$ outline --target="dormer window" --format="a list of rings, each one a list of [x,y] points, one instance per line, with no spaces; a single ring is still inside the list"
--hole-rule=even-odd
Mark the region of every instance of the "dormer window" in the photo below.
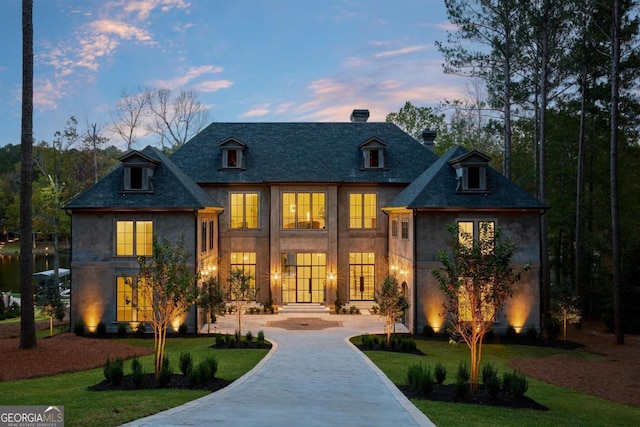
[[[366,141],[359,146],[363,156],[363,169],[384,169],[385,165],[384,158],[385,149],[387,144],[375,138]]]
[[[467,193],[479,192],[488,193],[487,182],[487,177],[486,172],[490,158],[475,150],[449,162],[455,171],[457,184],[456,191],[460,193]]]
[[[232,138],[229,138],[220,144],[222,155],[222,169],[244,169],[244,152],[247,146],[242,142]]]
[[[123,192],[153,192],[153,184],[152,180],[155,168],[159,165],[159,161],[137,151],[132,151],[119,158],[123,165]]]

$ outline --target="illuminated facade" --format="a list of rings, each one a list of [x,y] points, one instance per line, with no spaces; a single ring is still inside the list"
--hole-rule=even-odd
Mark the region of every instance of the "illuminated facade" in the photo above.
[[[148,255],[151,236],[173,240],[183,236],[186,248],[193,248],[193,269],[206,277],[213,274],[224,284],[230,271],[239,268],[254,276],[258,303],[266,303],[270,297],[276,306],[311,303],[331,308],[338,297],[345,304],[372,307],[375,294],[387,274],[397,274],[411,302],[411,314],[405,317],[409,328],[417,332],[426,324],[437,326],[442,297],[430,274],[437,250],[444,247],[445,224],[451,220],[492,222],[519,235],[529,252],[521,256],[527,259],[539,242],[538,217],[543,210],[542,205],[502,177],[500,192],[493,189],[496,172],[486,168],[486,158],[475,152],[469,157],[463,149],[455,149],[439,159],[431,150],[390,123],[367,123],[368,110],[355,110],[350,123],[213,123],[169,157],[151,147],[125,154],[116,170],[65,207],[72,215],[72,322],[81,318],[90,329],[102,320],[112,332],[120,322],[134,324],[145,319],[149,312],[131,307],[144,307],[145,303],[130,285],[137,275],[137,255]],[[500,198],[490,206],[451,205],[442,194],[441,206],[421,206],[415,196],[427,181],[424,174],[451,181],[438,191],[493,200],[499,192]],[[518,313],[529,312],[519,322],[538,325],[539,289],[537,271],[531,270],[525,286],[527,295],[519,300]],[[196,308],[178,323],[185,322],[193,332],[204,323]],[[525,260],[538,266],[539,257]],[[446,167],[433,170],[444,161]]]

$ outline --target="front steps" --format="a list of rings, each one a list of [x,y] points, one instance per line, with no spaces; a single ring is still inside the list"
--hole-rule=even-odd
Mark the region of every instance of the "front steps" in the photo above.
[[[330,314],[331,310],[327,307],[318,303],[289,303],[291,304],[284,305],[278,309],[278,314],[282,314],[286,315],[291,314],[307,314],[311,313],[318,314]]]

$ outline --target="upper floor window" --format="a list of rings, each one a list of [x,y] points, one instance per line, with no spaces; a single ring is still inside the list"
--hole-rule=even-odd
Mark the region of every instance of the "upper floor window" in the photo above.
[[[351,193],[349,196],[350,228],[353,229],[361,228],[368,229],[376,229],[377,211],[377,193]]]
[[[259,200],[258,193],[230,193],[230,229],[253,229],[258,228],[259,208]]]
[[[402,235],[402,239],[409,240],[409,221],[407,220],[402,220],[401,225],[402,230],[401,231]]]
[[[209,238],[209,244],[208,249],[212,251],[215,247],[214,240],[215,242],[214,236],[215,238],[214,225],[214,221],[210,220],[208,224]]]
[[[375,138],[366,141],[359,146],[363,156],[363,169],[380,169],[385,167],[385,157],[384,155],[387,144]]]
[[[123,183],[123,190],[126,192],[136,192],[140,191],[149,192],[153,191],[153,182],[152,180],[155,168],[159,165],[158,161],[140,152],[132,151],[123,156],[119,159],[122,163],[124,176]]]
[[[289,229],[324,229],[326,226],[326,197],[325,193],[317,192],[287,192],[282,194],[282,228]]]
[[[397,219],[393,219],[391,225],[391,233],[392,237],[397,238],[398,236],[398,221]]]
[[[222,169],[244,169],[244,159],[243,154],[247,147],[243,142],[230,138],[221,143],[220,145],[222,153]]]
[[[116,256],[148,256],[152,255],[153,239],[153,221],[135,221],[130,220],[126,221],[116,221]]]
[[[490,158],[474,150],[449,162],[454,169],[456,173],[457,186],[456,190],[459,192],[485,192],[488,190],[487,185],[487,177],[486,172]]]
[[[490,221],[479,220],[475,221],[458,221],[458,236],[459,242],[469,248],[473,246],[474,240],[478,242],[484,252],[488,252],[492,251],[495,237],[495,221]]]
[[[202,220],[201,225],[201,242],[200,240],[201,248],[201,253],[203,253],[207,251],[207,222]]]

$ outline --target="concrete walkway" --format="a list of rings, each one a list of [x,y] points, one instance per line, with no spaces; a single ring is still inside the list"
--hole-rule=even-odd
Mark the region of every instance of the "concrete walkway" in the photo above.
[[[243,317],[243,334],[250,329],[255,336],[260,329],[274,345],[269,354],[251,371],[224,389],[172,409],[126,424],[128,426],[234,426],[302,426],[306,427],[339,425],[344,426],[392,426],[396,427],[417,426],[434,426],[432,422],[413,405],[386,377],[373,363],[348,341],[349,337],[365,333],[383,333],[385,324],[378,316],[354,315],[301,315],[248,315]],[[235,329],[234,316],[219,318],[215,328],[216,332],[233,333]],[[397,325],[398,332],[406,331],[402,325]]]

